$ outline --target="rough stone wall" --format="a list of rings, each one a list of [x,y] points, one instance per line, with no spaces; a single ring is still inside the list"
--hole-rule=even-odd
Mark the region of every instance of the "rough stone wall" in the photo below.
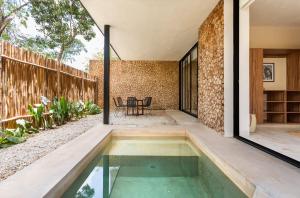
[[[179,67],[177,61],[111,61],[110,70],[110,104],[111,108],[114,107],[113,97],[121,96],[124,99],[130,96],[136,96],[139,100],[147,96],[152,96],[153,109],[178,109],[179,103]],[[90,60],[90,73],[99,77],[98,102],[100,106],[103,106],[103,62],[96,60]]]
[[[198,114],[199,118],[204,124],[213,129],[219,132],[223,132],[224,130],[224,59],[224,2],[225,1],[221,0],[200,27],[199,32],[199,48],[198,52],[199,72],[199,86],[198,109]]]

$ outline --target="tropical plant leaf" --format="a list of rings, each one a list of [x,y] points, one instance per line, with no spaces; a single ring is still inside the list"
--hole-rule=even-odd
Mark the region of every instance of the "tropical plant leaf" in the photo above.
[[[22,137],[18,137],[10,136],[5,138],[7,139],[9,143],[18,144],[25,141],[26,139]]]
[[[97,105],[90,101],[87,101],[85,104],[85,111],[88,113],[86,114],[93,115],[101,113],[101,110],[98,105]]]

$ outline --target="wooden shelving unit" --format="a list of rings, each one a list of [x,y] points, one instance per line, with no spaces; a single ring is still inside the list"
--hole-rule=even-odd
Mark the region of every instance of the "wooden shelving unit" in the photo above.
[[[287,93],[287,123],[300,123],[300,91],[288,90]]]
[[[264,93],[264,123],[300,123],[300,91],[292,90],[265,90]]]

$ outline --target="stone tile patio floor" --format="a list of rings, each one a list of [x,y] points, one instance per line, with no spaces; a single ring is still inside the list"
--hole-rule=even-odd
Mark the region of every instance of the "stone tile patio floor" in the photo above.
[[[113,125],[142,126],[147,127],[155,125],[177,125],[176,120],[174,119],[165,112],[167,111],[161,110],[154,110],[150,113],[152,114],[146,113],[144,114],[146,115],[134,116],[126,116],[125,113],[119,113],[116,117],[113,112],[110,115],[110,124]]]

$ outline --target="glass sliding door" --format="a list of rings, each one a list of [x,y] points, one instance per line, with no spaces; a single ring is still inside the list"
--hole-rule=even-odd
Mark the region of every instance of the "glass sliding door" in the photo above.
[[[197,47],[197,43],[182,59],[180,62],[180,97],[180,110],[181,110],[194,116],[197,116],[198,110],[198,76]]]
[[[300,76],[300,43],[299,36],[300,18],[294,17],[299,15],[300,3],[292,1],[278,1],[277,3],[262,0],[252,1],[236,0],[234,6],[234,28],[235,32],[234,73],[234,135],[239,139],[262,150],[294,165],[300,168]],[[282,8],[289,11],[283,13]],[[288,38],[290,42],[286,40]]]

